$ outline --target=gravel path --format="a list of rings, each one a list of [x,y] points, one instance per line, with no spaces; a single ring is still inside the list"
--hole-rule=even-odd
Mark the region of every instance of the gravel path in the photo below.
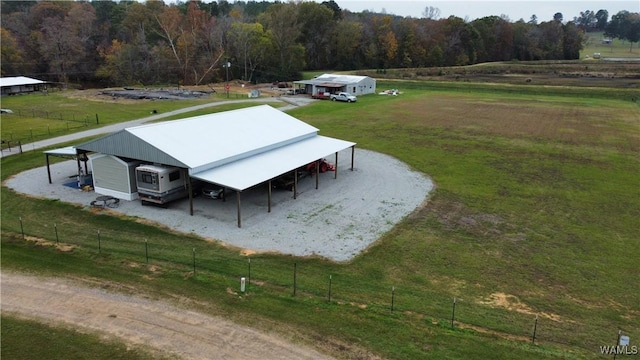
[[[55,325],[75,326],[80,332],[98,332],[114,337],[118,337],[128,345],[142,346],[147,349],[160,351],[159,356],[184,359],[332,359],[316,351],[282,338],[268,334],[219,318],[176,307],[168,303],[120,294],[82,285],[66,279],[43,279],[30,276],[1,272],[2,314],[43,321]]]
[[[433,184],[429,178],[408,168],[405,164],[392,157],[371,151],[356,148],[354,168],[351,172],[351,149],[340,152],[338,158],[338,175],[336,180],[333,172],[319,174],[319,188],[315,190],[315,178],[309,177],[299,180],[299,194],[295,200],[291,191],[273,190],[271,213],[267,211],[267,192],[265,187],[251,189],[242,193],[242,228],[237,227],[236,195],[230,192],[226,202],[200,197],[194,198],[194,216],[189,216],[188,199],[174,202],[166,209],[141,205],[139,201],[121,201],[118,207],[110,210],[150,220],[182,232],[194,234],[251,251],[262,252],[275,252],[300,256],[321,256],[338,262],[349,261],[373,243],[384,233],[426,201]],[[6,186],[21,193],[78,204],[88,209],[89,203],[100,194],[73,189],[62,184],[73,180],[73,174],[77,173],[75,160],[52,164],[51,169],[53,184],[48,184],[46,167],[36,168],[14,176],[5,182]],[[327,160],[336,162],[331,155]]]

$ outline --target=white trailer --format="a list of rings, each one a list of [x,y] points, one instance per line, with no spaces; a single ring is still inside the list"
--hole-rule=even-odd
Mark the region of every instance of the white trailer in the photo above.
[[[150,203],[159,205],[163,205],[171,201],[183,198],[189,196],[189,189],[186,177],[187,175],[185,169],[175,167],[171,167],[156,165],[141,165],[136,168],[136,179],[139,198],[140,198],[143,205]]]

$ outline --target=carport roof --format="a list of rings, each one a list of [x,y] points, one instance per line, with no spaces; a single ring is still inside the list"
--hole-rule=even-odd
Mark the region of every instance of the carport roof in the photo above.
[[[0,77],[0,87],[27,85],[43,84],[47,82],[40,80],[31,78],[23,76],[17,76],[15,77]]]
[[[317,160],[355,145],[355,143],[319,135],[265,152],[215,168],[197,173],[191,173],[192,177],[229,188],[235,190],[242,191],[256,185],[267,181],[287,172],[305,165]]]

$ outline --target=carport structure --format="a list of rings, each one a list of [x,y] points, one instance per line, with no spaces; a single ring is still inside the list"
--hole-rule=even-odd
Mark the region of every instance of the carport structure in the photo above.
[[[75,146],[78,152],[94,152],[156,164],[179,167],[188,170],[188,185],[191,190],[191,178],[235,191],[237,203],[237,223],[240,228],[242,224],[241,209],[241,196],[243,191],[264,183],[268,185],[268,211],[271,211],[271,180],[292,171],[294,178],[294,199],[297,194],[297,169],[331,154],[335,154],[336,168],[335,179],[337,175],[338,152],[351,147],[351,170],[353,170],[355,143],[318,135],[318,129],[268,105],[247,108],[128,128],[95,140]],[[190,214],[193,215],[193,191],[189,191]],[[316,189],[318,186],[318,176],[316,176]]]
[[[68,147],[62,148],[45,151],[46,163],[48,179],[49,184],[52,184],[52,181],[50,167],[50,156],[54,156],[64,158],[71,158],[76,160],[77,164],[78,172],[77,174],[79,183],[81,183],[81,177],[84,175],[88,175],[89,171],[87,165],[88,158],[85,153],[78,154],[75,147],[70,146]],[[81,167],[81,162],[84,163],[84,171],[82,165]]]

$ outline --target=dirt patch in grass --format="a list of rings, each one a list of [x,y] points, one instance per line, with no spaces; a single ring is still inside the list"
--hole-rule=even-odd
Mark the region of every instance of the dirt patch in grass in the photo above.
[[[537,315],[558,322],[562,321],[560,315],[542,312],[536,312],[527,305],[521,301],[518,297],[500,292],[490,294],[487,298],[477,300],[477,303],[497,308],[503,308],[507,310],[529,315]]]
[[[36,237],[30,236],[25,236],[24,239],[25,241],[34,243],[38,246],[47,247],[54,247],[58,250],[62,252],[69,252],[73,251],[76,247],[75,245],[71,245],[62,243],[57,243],[44,239]]]

